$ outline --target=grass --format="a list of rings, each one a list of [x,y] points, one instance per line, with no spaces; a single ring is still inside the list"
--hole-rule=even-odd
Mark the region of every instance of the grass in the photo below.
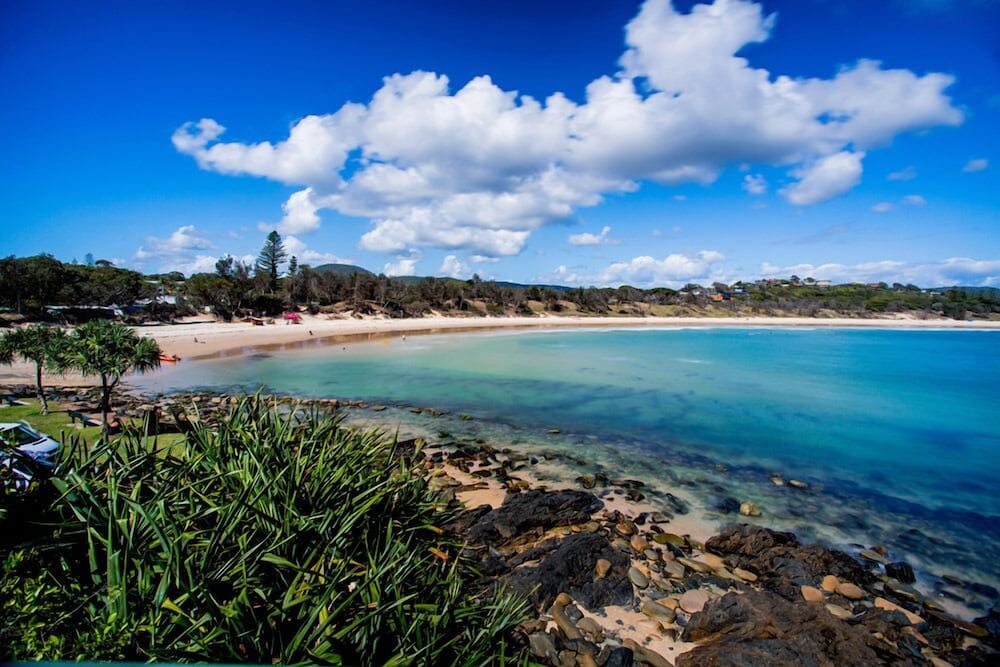
[[[315,663],[365,665],[453,664],[460,665],[520,663],[524,658],[505,641],[510,627],[524,619],[525,601],[510,595],[471,587],[471,565],[440,527],[454,516],[430,488],[416,452],[379,433],[354,431],[317,412],[284,412],[261,397],[250,397],[231,407],[215,427],[201,425],[167,452],[135,432],[88,446],[70,438],[55,476],[32,498],[15,497],[0,529],[0,648],[0,660],[62,659],[287,664]]]
[[[79,422],[72,424],[67,411],[73,409],[73,404],[66,404],[54,401],[48,401],[49,411],[48,415],[42,415],[38,399],[20,399],[21,405],[0,407],[0,422],[17,422],[24,421],[30,424],[34,429],[59,441],[65,443],[72,439],[80,439],[87,443],[93,443],[101,438],[101,426],[81,427]],[[169,451],[184,441],[183,434],[169,433],[156,436],[152,444],[162,451]]]

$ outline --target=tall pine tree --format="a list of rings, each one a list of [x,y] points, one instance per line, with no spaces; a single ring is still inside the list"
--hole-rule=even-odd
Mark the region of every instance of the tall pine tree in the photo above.
[[[257,273],[267,275],[269,279],[269,288],[271,292],[276,292],[278,285],[278,281],[279,265],[287,258],[287,253],[284,248],[283,242],[277,231],[272,231],[267,237],[264,245],[258,257],[256,269]]]

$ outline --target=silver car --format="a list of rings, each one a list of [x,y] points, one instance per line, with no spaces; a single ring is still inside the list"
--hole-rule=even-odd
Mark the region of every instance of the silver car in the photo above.
[[[15,486],[19,489],[26,488],[33,476],[33,470],[39,465],[50,468],[54,466],[60,445],[57,441],[35,430],[25,423],[0,423],[0,467],[8,467],[13,474]]]

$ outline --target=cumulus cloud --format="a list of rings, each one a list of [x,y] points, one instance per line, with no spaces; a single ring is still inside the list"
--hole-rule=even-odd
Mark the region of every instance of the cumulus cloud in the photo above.
[[[883,68],[878,61],[864,60],[842,67],[832,78],[795,78],[754,67],[739,54],[746,45],[769,40],[777,18],[748,0],[716,0],[681,13],[667,0],[647,0],[625,30],[625,49],[616,71],[591,81],[581,102],[556,91],[543,100],[500,88],[487,76],[476,77],[456,90],[445,75],[423,71],[387,76],[368,102],[346,104],[331,114],[309,115],[293,124],[285,140],[248,143],[222,141],[225,128],[212,118],[182,125],[172,136],[177,150],[193,157],[201,168],[223,173],[258,176],[299,187],[286,204],[280,230],[302,235],[319,227],[319,211],[326,209],[370,220],[372,227],[359,241],[365,250],[398,254],[412,248],[433,247],[495,258],[521,253],[534,229],[567,219],[578,209],[599,204],[605,195],[636,190],[643,182],[711,184],[728,164],[764,164],[787,168],[796,182],[781,191],[791,204],[808,205],[842,194],[860,182],[864,153],[891,142],[899,133],[962,122],[963,116],[944,92],[954,80],[949,75]]]
[[[892,203],[888,202],[880,202],[872,206],[871,210],[876,213],[887,213],[891,211],[894,207]]]
[[[194,225],[186,225],[178,228],[166,238],[147,237],[134,254],[134,260],[140,266],[144,266],[148,263],[154,263],[160,271],[179,271],[188,274],[214,269],[216,257],[206,254],[205,251],[212,249],[213,245],[208,239],[200,235]]]
[[[689,282],[710,281],[715,269],[726,258],[720,253],[713,250],[704,250],[691,255],[679,253],[670,254],[660,260],[651,256],[639,256],[627,261],[612,263],[595,277],[595,283],[601,285],[615,286],[623,284],[646,287],[651,286],[678,286]]]
[[[604,226],[599,234],[594,234],[585,232],[568,236],[569,243],[573,245],[580,246],[607,245],[614,245],[620,243],[609,237],[611,230],[611,226]]]
[[[750,173],[744,176],[742,188],[751,195],[762,195],[766,193],[768,187],[767,182],[764,176],[760,174],[751,175]]]
[[[458,279],[466,279],[470,274],[470,268],[455,255],[447,255],[444,259],[438,271],[439,274]]]
[[[416,274],[416,265],[423,257],[422,253],[416,250],[410,250],[409,254],[396,256],[396,261],[386,263],[383,268],[383,273],[387,276],[391,277],[396,276],[411,276]]]
[[[842,151],[822,158],[807,166],[793,171],[792,175],[801,180],[781,190],[780,193],[791,203],[797,205],[809,205],[828,200],[847,191],[861,182],[863,152]]]
[[[297,237],[292,235],[283,237],[284,247],[289,257],[295,256],[300,265],[305,264],[314,266],[331,263],[345,263],[350,264],[354,262],[351,259],[343,258],[332,253],[319,251],[311,248]]]
[[[917,263],[889,260],[852,264],[829,263],[817,265],[805,263],[789,266],[780,266],[769,263],[762,264],[761,271],[763,277],[811,276],[817,279],[826,279],[838,283],[858,282],[862,283],[877,282],[915,284],[924,287],[932,287],[962,285],[982,285],[993,286],[1000,285],[1000,259],[985,260],[957,257],[934,262]]]
[[[966,173],[972,173],[984,171],[988,168],[989,164],[988,159],[982,158],[970,159],[963,167],[962,171]]]
[[[904,204],[912,206],[923,206],[927,204],[927,200],[923,196],[919,195],[907,195],[902,200]]]

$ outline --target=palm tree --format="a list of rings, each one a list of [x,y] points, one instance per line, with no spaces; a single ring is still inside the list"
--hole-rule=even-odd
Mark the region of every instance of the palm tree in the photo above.
[[[52,368],[58,366],[58,357],[66,339],[65,333],[62,329],[42,324],[34,324],[28,326],[17,328],[4,334],[0,339],[0,363],[12,364],[15,359],[19,358],[26,362],[35,363],[36,377],[36,393],[40,403],[42,414],[48,414],[48,407],[43,388],[42,377],[44,367],[48,366]]]
[[[78,371],[87,376],[100,376],[102,389],[101,402],[102,426],[106,433],[111,393],[124,375],[130,372],[143,372],[159,367],[161,350],[155,340],[138,336],[132,329],[125,325],[107,320],[95,320],[77,327],[70,336],[62,360],[64,366]]]

